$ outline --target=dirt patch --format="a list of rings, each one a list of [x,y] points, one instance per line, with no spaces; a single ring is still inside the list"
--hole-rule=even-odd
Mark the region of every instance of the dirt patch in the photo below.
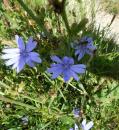
[[[100,9],[101,5],[99,5],[99,2],[97,6],[98,10],[97,9],[95,19],[96,23],[96,26],[99,27],[99,25],[101,29],[102,27],[102,29],[107,26],[110,25],[112,19],[114,15],[110,14],[106,12],[102,9],[101,8]],[[108,35],[115,35],[115,39],[117,42],[118,45],[119,43],[119,16],[117,15],[112,23],[110,27],[110,34]]]

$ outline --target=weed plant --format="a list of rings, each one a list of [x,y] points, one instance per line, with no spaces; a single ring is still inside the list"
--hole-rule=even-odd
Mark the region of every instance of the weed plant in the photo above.
[[[0,2],[0,53],[2,56],[2,50],[6,47],[16,47],[14,37],[16,34],[23,37],[24,41],[27,41],[28,37],[32,36],[34,40],[38,42],[36,50],[39,53],[42,60],[42,64],[37,65],[33,68],[26,66],[18,75],[15,70],[13,70],[6,66],[4,61],[0,58],[0,129],[3,130],[68,130],[74,127],[74,124],[78,122],[79,126],[83,118],[94,122],[94,127],[91,129],[98,130],[118,130],[119,128],[119,88],[119,49],[113,37],[107,38],[108,31],[108,27],[101,30],[100,27],[96,28],[93,20],[95,15],[94,6],[91,9],[91,19],[86,19],[89,12],[85,12],[86,7],[82,0],[75,0],[77,6],[70,5],[70,1],[66,0],[64,6],[61,6],[53,0],[32,0],[34,1],[26,0],[25,1],[19,0],[4,0]],[[77,64],[82,63],[87,65],[87,70],[85,74],[81,76],[79,82],[72,79],[66,84],[60,76],[56,80],[51,79],[51,75],[46,71],[52,62],[50,57],[52,55],[57,55],[61,57],[66,55],[74,58],[74,59]],[[74,49],[69,45],[76,40],[81,38],[84,36],[92,37],[95,45],[97,49],[96,50],[93,58],[89,61],[90,56],[86,56],[79,62],[74,54]],[[79,118],[75,118],[73,112],[74,107],[80,110]],[[74,11],[69,9],[73,7],[77,9]],[[81,14],[80,11],[81,7],[83,8]]]

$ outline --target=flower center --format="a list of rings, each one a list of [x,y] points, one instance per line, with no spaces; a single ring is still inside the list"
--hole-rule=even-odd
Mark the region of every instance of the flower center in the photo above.
[[[63,64],[63,68],[65,69],[69,69],[71,65],[69,64]]]
[[[87,45],[88,43],[88,41],[82,41],[81,44],[83,45]]]
[[[28,56],[28,52],[24,51],[20,53],[22,54],[21,55],[25,58],[29,57]]]

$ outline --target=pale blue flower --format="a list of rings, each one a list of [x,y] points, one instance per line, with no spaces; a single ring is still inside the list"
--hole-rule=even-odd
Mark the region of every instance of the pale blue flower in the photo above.
[[[74,130],[78,130],[78,126],[75,122]]]
[[[83,58],[85,54],[93,55],[95,50],[96,50],[96,48],[93,44],[93,39],[90,37],[85,36],[85,37],[82,38],[75,46],[75,55],[79,56],[78,57],[78,61],[79,60]]]
[[[62,58],[64,59],[60,59],[60,58],[56,56],[53,56],[51,57],[52,61],[56,62],[56,64],[51,64],[51,69],[50,67],[47,71],[49,72],[47,73],[52,73],[52,79],[54,79],[58,77],[59,75],[63,75],[64,81],[66,82],[72,77],[76,80],[77,80],[78,82],[79,78],[77,74],[81,74],[85,73],[86,66],[84,64],[80,64],[74,65],[74,61],[73,58],[68,57],[66,56]]]
[[[4,48],[2,52],[5,53],[1,56],[3,57],[1,58],[6,60],[6,63],[4,63],[8,66],[12,66],[12,69],[15,69],[16,67],[17,73],[21,71],[24,68],[25,64],[29,65],[30,67],[34,67],[35,65],[35,63],[40,63],[42,62],[40,58],[38,53],[34,52],[31,51],[36,47],[37,43],[34,41],[33,41],[32,37],[29,38],[27,43],[25,45],[23,39],[17,35],[15,36],[16,40],[16,41],[18,48],[13,48],[5,49]]]
[[[21,119],[22,123],[24,126],[28,125],[28,120],[29,122],[28,116],[23,116]]]
[[[78,127],[78,126],[75,122],[74,128],[70,128],[69,130],[79,130]]]
[[[73,109],[74,117],[77,118],[78,118],[80,113],[80,112],[79,108],[75,108]]]
[[[93,126],[94,125],[93,121],[90,121],[90,122],[86,124],[86,119],[85,118],[82,122],[81,126],[82,128],[82,130],[90,130]]]

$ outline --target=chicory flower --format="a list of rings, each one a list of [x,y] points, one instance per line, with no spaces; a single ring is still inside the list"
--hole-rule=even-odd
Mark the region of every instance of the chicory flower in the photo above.
[[[68,129],[70,130],[79,130],[78,127],[78,125],[76,123],[74,126],[74,129],[72,128]]]
[[[50,67],[47,71],[49,72],[47,73],[52,73],[52,79],[54,79],[58,77],[59,75],[63,75],[64,81],[67,82],[72,76],[77,82],[79,79],[79,78],[77,74],[81,74],[85,73],[86,67],[84,64],[80,64],[74,65],[74,61],[73,58],[69,57],[66,56],[61,59],[60,58],[56,56],[53,56],[51,57],[52,61],[56,62],[56,64],[51,64],[51,69]]]
[[[12,66],[12,69],[16,69],[15,68],[17,69],[17,73],[18,73],[24,68],[25,64],[29,65],[30,67],[34,67],[35,65],[35,63],[40,63],[42,62],[40,58],[38,53],[34,52],[31,51],[36,47],[37,43],[34,41],[33,41],[32,37],[30,37],[27,43],[28,44],[24,44],[24,42],[22,38],[17,35],[16,36],[15,35],[16,41],[18,48],[13,48],[3,49],[3,51],[1,51],[5,54],[2,55],[2,59],[5,59],[6,61],[5,65],[6,64],[8,66]]]
[[[96,48],[93,44],[93,39],[90,37],[84,36],[86,37],[84,37],[77,43],[76,44],[74,48],[75,48],[75,55],[79,56],[78,57],[78,60],[82,59],[86,53],[87,54],[88,54],[92,56],[93,55],[95,50],[96,50]]]
[[[76,118],[80,117],[79,116],[80,110],[78,108],[74,108],[73,111],[75,119]]]
[[[81,126],[83,130],[90,130],[93,126],[94,125],[93,121],[90,121],[90,122],[86,124],[86,120],[85,118],[82,122]]]

